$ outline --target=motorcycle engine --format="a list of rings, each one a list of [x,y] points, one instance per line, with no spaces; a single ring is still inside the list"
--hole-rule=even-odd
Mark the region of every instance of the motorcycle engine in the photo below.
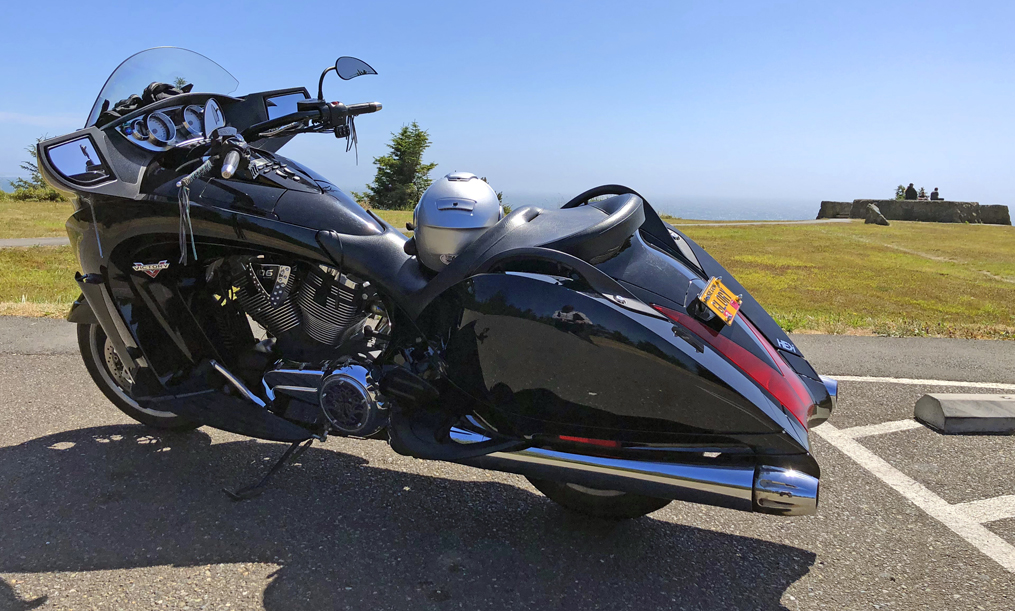
[[[274,338],[264,358],[246,372],[248,383],[263,385],[274,410],[289,419],[308,424],[322,423],[332,432],[344,435],[369,437],[385,426],[387,421],[386,403],[371,375],[371,361],[383,347],[383,339],[388,323],[383,303],[370,283],[328,266],[303,263],[286,263],[262,257],[230,257],[223,262],[221,279],[228,284],[235,304]]]
[[[332,348],[342,344],[367,316],[367,309],[372,291],[368,283],[324,265],[306,266],[303,272],[295,266],[263,262],[257,259],[240,262],[232,266],[231,279],[239,305],[249,316],[277,339],[283,351],[304,348],[303,352]]]

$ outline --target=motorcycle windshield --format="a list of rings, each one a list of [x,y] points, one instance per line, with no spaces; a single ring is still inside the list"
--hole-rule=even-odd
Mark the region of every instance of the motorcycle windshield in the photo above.
[[[89,114],[85,127],[94,125],[102,111],[133,95],[140,96],[146,87],[152,83],[164,83],[178,87],[192,85],[194,91],[208,93],[229,94],[236,90],[239,81],[218,64],[199,53],[176,47],[158,47],[136,53],[120,64],[109,77],[99,94]]]

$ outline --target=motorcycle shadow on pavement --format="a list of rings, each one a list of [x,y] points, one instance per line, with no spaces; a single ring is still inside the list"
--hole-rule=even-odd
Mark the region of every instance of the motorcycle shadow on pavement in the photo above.
[[[389,470],[383,461],[394,455],[379,442],[358,442],[366,454],[379,456],[375,462],[315,446],[285,471],[261,497],[235,504],[221,492],[222,486],[248,483],[281,453],[283,446],[245,440],[212,444],[207,433],[156,434],[138,425],[117,425],[61,432],[0,450],[0,573],[84,571],[163,566],[194,566],[223,563],[270,563],[280,566],[263,593],[267,610],[346,608],[604,608],[778,608],[785,589],[809,571],[815,554],[798,548],[645,518],[615,524],[571,514],[522,487],[485,480],[481,471],[467,471],[477,482]],[[20,601],[11,587],[0,578],[0,609],[31,609],[46,600]],[[436,463],[419,463],[422,472],[434,472]]]

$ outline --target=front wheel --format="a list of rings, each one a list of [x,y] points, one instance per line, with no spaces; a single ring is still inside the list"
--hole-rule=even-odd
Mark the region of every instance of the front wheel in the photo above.
[[[87,370],[95,383],[107,398],[119,409],[134,420],[151,427],[162,430],[185,431],[198,428],[200,424],[179,416],[171,412],[144,408],[134,401],[124,389],[130,385],[131,379],[102,328],[97,324],[77,324],[78,345]]]
[[[571,483],[565,483],[539,479],[529,477],[529,482],[550,499],[567,509],[593,517],[618,520],[640,517],[658,510],[669,504],[670,500],[617,491],[596,489]]]

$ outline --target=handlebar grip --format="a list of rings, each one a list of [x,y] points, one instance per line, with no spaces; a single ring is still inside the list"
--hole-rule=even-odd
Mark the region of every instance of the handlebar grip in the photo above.
[[[235,173],[239,164],[240,158],[241,156],[239,151],[231,150],[225,156],[222,166],[221,175],[223,179],[230,179]]]
[[[353,115],[366,114],[376,112],[382,110],[382,104],[378,102],[371,102],[367,103],[363,103],[348,105],[347,108],[348,115]]]

